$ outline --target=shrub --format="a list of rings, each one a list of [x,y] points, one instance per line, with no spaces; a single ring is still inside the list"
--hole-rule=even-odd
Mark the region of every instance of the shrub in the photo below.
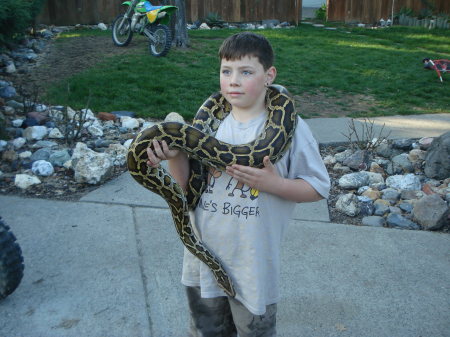
[[[323,4],[320,8],[315,11],[315,17],[317,20],[326,21],[327,17],[327,8],[326,4]]]
[[[28,28],[34,24],[35,17],[39,14],[46,0],[26,0],[22,1],[12,0],[2,0],[2,4],[0,6],[0,43],[2,44],[19,39],[23,36]]]

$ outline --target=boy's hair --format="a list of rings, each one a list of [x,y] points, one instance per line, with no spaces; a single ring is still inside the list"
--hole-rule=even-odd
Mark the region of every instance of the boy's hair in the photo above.
[[[233,35],[224,40],[219,50],[219,57],[221,61],[222,59],[229,60],[238,60],[246,56],[252,56],[257,57],[259,61],[263,66],[264,70],[268,70],[273,65],[274,57],[273,50],[268,40],[264,36],[250,32],[242,32]]]

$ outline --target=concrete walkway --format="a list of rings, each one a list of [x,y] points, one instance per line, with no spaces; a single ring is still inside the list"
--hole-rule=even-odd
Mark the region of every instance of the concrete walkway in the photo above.
[[[188,319],[184,294],[180,281],[182,246],[177,236],[167,207],[163,200],[135,183],[127,173],[82,197],[78,202],[66,202],[0,195],[0,214],[12,229],[22,248],[25,261],[25,276],[17,291],[0,303],[0,337],[42,337],[79,336],[96,337],[171,337],[186,336],[185,329]],[[450,337],[450,235],[439,233],[353,226],[330,223],[326,201],[297,205],[286,236],[282,259],[282,299],[279,304],[278,327],[279,337],[309,336],[400,337]],[[391,138],[437,136],[450,129],[450,114],[376,118],[376,123],[384,123],[392,131]],[[307,120],[320,143],[343,141],[339,135],[345,131],[347,119]]]

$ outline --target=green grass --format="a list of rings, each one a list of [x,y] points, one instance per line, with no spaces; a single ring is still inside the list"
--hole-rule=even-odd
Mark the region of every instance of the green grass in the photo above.
[[[450,74],[444,74],[444,83],[440,83],[435,72],[424,70],[421,61],[425,57],[450,59],[450,31],[425,29],[412,27],[395,27],[391,29],[375,30],[340,28],[336,31],[325,30],[303,25],[294,29],[262,30],[257,32],[266,36],[272,43],[276,56],[275,65],[278,71],[276,83],[286,86],[293,95],[321,92],[331,99],[360,94],[372,96],[375,105],[365,111],[351,111],[349,115],[370,117],[385,115],[450,112]],[[177,111],[190,120],[201,104],[210,94],[219,89],[218,72],[219,66],[217,51],[224,38],[238,31],[235,30],[189,31],[191,48],[187,50],[173,48],[165,58],[155,58],[146,52],[147,44],[142,42],[143,52],[132,55],[107,57],[99,63],[81,73],[75,74],[68,80],[71,90],[68,102],[74,108],[83,108],[91,91],[91,107],[96,111],[132,110],[142,117],[162,118],[171,111]],[[67,100],[67,81],[63,81],[49,87],[46,100],[54,104],[66,104]],[[74,34],[110,34],[110,32],[80,31]],[[65,38],[61,38],[59,43],[70,43],[70,31]]]

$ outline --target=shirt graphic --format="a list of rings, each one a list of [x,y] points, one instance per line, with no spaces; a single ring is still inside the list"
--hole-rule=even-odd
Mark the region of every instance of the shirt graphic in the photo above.
[[[233,216],[238,218],[243,218],[247,219],[251,217],[260,217],[259,208],[257,205],[257,200],[259,193],[258,189],[253,189],[221,171],[210,167],[208,177],[208,185],[200,200],[198,207],[207,212],[216,213],[218,212],[223,215]],[[215,188],[218,185],[225,184],[226,197],[214,195]],[[216,194],[224,190],[220,189],[216,190]]]

